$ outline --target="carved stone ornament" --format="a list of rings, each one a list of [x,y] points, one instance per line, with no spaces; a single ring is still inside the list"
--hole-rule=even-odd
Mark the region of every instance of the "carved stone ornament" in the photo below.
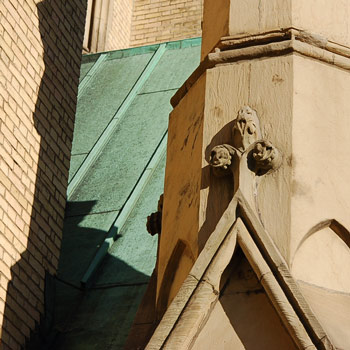
[[[232,145],[226,144],[216,146],[212,149],[209,163],[213,170],[213,173],[217,176],[222,176],[233,173],[235,177],[240,175],[242,168],[242,161],[245,161],[246,167],[257,176],[260,176],[277,169],[282,164],[282,157],[279,151],[270,141],[262,139],[259,120],[256,112],[250,106],[244,106],[238,113],[237,117],[234,122],[232,133]]]
[[[276,170],[281,165],[282,159],[281,155],[277,148],[272,145],[272,143],[266,140],[262,140],[255,143],[253,150],[252,156],[255,161],[255,170],[258,175],[265,173],[270,170]]]
[[[152,236],[156,234],[161,234],[162,217],[163,203],[163,194],[159,197],[158,204],[158,211],[151,214],[151,215],[147,217],[147,225],[146,223],[147,230]]]
[[[235,149],[232,146],[225,144],[217,146],[216,146],[212,149],[210,159],[210,164],[216,176],[224,176],[230,171],[229,168],[230,167],[232,163],[232,159],[235,153]]]

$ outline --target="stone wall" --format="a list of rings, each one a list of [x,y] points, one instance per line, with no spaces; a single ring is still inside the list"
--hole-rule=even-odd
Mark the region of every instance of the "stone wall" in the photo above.
[[[139,46],[162,42],[178,40],[201,36],[201,25],[203,0],[134,0],[134,5],[131,30],[130,47]]]
[[[50,295],[50,276],[54,275],[57,269],[61,240],[75,111],[86,7],[86,0],[65,1],[61,0],[26,1],[12,0],[3,0],[0,4],[0,33],[1,37],[0,78],[0,228],[0,319],[1,339],[0,346],[4,349],[20,349],[33,334],[40,337],[50,326],[52,318],[49,300],[45,300],[44,295]]]

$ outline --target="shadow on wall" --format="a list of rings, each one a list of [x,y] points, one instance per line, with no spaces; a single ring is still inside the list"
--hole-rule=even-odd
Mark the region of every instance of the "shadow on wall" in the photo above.
[[[215,228],[218,222],[231,201],[233,197],[233,176],[228,176],[220,178],[215,177],[211,172],[210,166],[202,167],[202,177],[201,190],[208,188],[208,195],[206,211],[206,219],[199,230],[198,237],[198,248],[199,252],[202,250],[207,240]],[[231,144],[233,121],[224,126],[212,139],[210,143],[206,148],[205,153],[205,159],[209,164],[210,155],[212,148],[221,144]]]
[[[45,335],[53,324],[53,293],[54,283],[53,276],[56,270],[60,241],[57,236],[63,225],[65,199],[72,134],[79,74],[79,64],[84,22],[78,15],[84,11],[73,7],[65,0],[45,0],[37,4],[37,11],[39,19],[39,27],[43,49],[44,70],[39,88],[33,116],[35,130],[40,136],[40,148],[27,246],[20,259],[11,269],[11,279],[8,284],[2,331],[2,344],[4,349],[17,349],[27,341],[27,348],[41,349],[41,345],[46,343]],[[67,28],[68,21],[81,23],[82,28],[76,27]],[[81,5],[85,6],[84,0],[81,0]]]

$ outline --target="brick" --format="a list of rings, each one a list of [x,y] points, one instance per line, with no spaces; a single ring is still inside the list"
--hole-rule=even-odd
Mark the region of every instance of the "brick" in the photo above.
[[[23,220],[22,220],[20,216],[17,216],[15,222],[17,226],[18,226],[21,231],[24,231],[25,224]]]
[[[178,0],[171,1],[162,0],[145,3],[141,0],[135,0],[133,17],[132,21],[132,25],[130,46],[135,46],[166,41],[184,39],[184,38],[200,36],[201,30],[201,23],[202,3],[198,0],[188,1]],[[161,20],[161,25],[158,24]]]
[[[0,148],[2,151],[2,153],[0,157],[0,162],[5,164],[6,163],[11,170],[12,170],[14,166],[14,162],[12,156],[11,158],[11,153],[9,152],[4,151],[4,146],[0,146]],[[3,143],[6,144],[8,143]]]
[[[2,37],[0,91],[0,108],[4,108],[5,116],[1,116],[0,137],[0,195],[3,202],[0,211],[0,262],[5,266],[0,267],[0,301],[6,296],[7,281],[11,278],[9,269],[4,267],[13,264],[27,248],[30,224],[32,236],[37,238],[36,243],[30,245],[30,254],[27,265],[23,263],[27,272],[20,272],[18,265],[14,265],[14,271],[24,283],[17,283],[18,294],[13,304],[21,323],[17,324],[14,312],[12,321],[5,320],[2,328],[2,340],[6,341],[8,348],[18,349],[24,346],[24,337],[28,337],[43,309],[44,271],[42,255],[46,255],[45,263],[53,274],[57,267],[65,201],[65,192],[67,184],[67,161],[70,155],[74,118],[86,5],[84,1],[74,0],[74,4],[67,2],[59,6],[52,1],[53,14],[44,11],[39,28],[36,2],[32,0],[25,1],[3,0],[6,9],[5,16],[1,18],[0,33]],[[37,181],[44,185],[39,197],[43,200],[37,208],[42,210],[41,214],[31,207]],[[42,34],[50,48],[45,58],[46,68],[43,59],[43,47]],[[34,125],[33,116],[34,110],[45,121],[40,125]],[[44,92],[38,104],[37,96],[40,86]],[[45,70],[47,84],[42,85],[42,75]],[[37,167],[40,152],[41,163],[46,162],[39,170]],[[47,253],[46,239],[49,243],[51,253]],[[52,113],[54,104],[57,104],[56,114]],[[0,325],[4,322],[0,314]]]
[[[11,279],[11,275],[9,266],[6,265],[4,261],[1,260],[0,263],[0,267],[1,273],[8,279],[6,280],[10,280]]]
[[[5,137],[10,143],[14,148],[16,148],[17,142],[16,138],[13,135],[13,128],[14,130],[13,124],[11,120],[6,120],[6,124],[4,123],[1,124],[1,126],[0,131],[3,133]],[[5,113],[9,113],[11,111],[12,111],[6,103],[5,102]],[[7,109],[8,112],[6,112]]]
[[[9,254],[5,251],[3,257],[3,259],[2,259],[5,264],[6,264],[10,269],[13,263],[13,260]]]
[[[4,300],[0,299],[0,314],[3,314],[4,312],[5,306],[5,304]],[[5,333],[2,329],[1,339],[5,342],[7,339],[6,335],[5,337],[6,332],[5,330]]]
[[[6,201],[10,204],[15,211],[20,215],[22,210],[22,208],[19,203],[9,191],[6,191],[5,196]]]
[[[15,222],[16,218],[17,214],[18,215],[14,209],[10,206],[8,204],[7,208],[6,213],[9,218],[12,222]]]

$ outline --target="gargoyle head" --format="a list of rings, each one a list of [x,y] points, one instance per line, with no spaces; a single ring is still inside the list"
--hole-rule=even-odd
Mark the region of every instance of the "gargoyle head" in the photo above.
[[[232,157],[234,156],[235,152],[234,148],[232,146],[225,144],[221,145],[219,145],[213,148],[211,152],[209,163],[213,170],[216,176],[220,176],[218,177],[224,176],[230,173],[229,169],[232,163]]]
[[[254,146],[252,152],[252,156],[255,162],[255,171],[257,175],[262,175],[271,170],[277,170],[280,166],[282,162],[282,158],[281,154],[278,149],[274,147],[272,143],[266,140],[259,140]]]
[[[260,129],[259,120],[256,113],[253,109],[248,106],[244,106],[239,110],[237,118],[235,120],[233,128],[233,146],[243,152],[252,144],[262,138]]]

